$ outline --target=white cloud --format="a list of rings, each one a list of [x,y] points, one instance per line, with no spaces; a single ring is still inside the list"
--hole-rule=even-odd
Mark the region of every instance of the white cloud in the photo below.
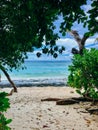
[[[74,39],[66,38],[64,39],[60,39],[57,41],[57,45],[60,46],[64,46],[66,49],[61,56],[60,54],[57,59],[54,59],[53,56],[48,56],[44,54],[39,58],[37,58],[36,53],[41,51],[41,48],[40,50],[36,50],[32,53],[28,53],[28,60],[70,60],[72,57],[71,50],[74,46],[74,48],[78,48],[78,46],[75,40]],[[86,46],[88,49],[92,47],[94,48],[98,48],[98,44],[96,44],[94,43],[95,39],[96,38],[89,38],[86,42]]]
[[[87,39],[86,44],[87,45],[89,45],[94,44],[94,46],[96,42],[96,38],[98,37],[98,35],[96,35],[97,37],[95,38],[91,38]]]
[[[57,41],[57,45],[61,46],[65,46],[67,50],[69,50],[73,47],[77,46],[77,44],[75,40],[74,39],[66,38],[64,39],[60,39]]]
[[[60,39],[57,41],[57,45],[60,46],[64,46],[66,49],[61,56],[61,54],[57,57],[59,58],[54,59],[53,56],[48,55],[50,56],[48,56],[44,54],[41,54],[43,55],[39,58],[37,58],[36,53],[42,51],[40,50],[36,50],[32,53],[29,52],[28,55],[28,60],[70,60],[70,57],[72,57],[71,52],[72,47],[77,47],[77,44],[75,40],[74,39],[67,38],[63,39]]]

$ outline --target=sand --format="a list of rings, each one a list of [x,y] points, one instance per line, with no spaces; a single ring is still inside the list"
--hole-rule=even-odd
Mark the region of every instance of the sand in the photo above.
[[[7,118],[11,118],[13,120],[10,126],[12,129],[13,130],[98,130],[98,115],[91,115],[90,113],[86,112],[85,108],[88,107],[89,104],[82,103],[78,104],[68,105],[56,105],[56,102],[54,101],[47,101],[41,102],[41,99],[48,98],[62,98],[79,97],[79,95],[75,93],[75,90],[71,88],[67,87],[21,87],[23,88],[18,88],[18,93],[14,93],[13,95],[9,97],[10,99],[11,106],[10,108],[5,114]],[[0,89],[0,90],[8,92],[12,89],[9,88],[3,88],[5,89]]]

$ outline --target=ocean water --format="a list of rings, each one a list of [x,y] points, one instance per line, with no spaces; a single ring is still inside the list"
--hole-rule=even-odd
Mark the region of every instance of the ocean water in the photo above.
[[[63,85],[67,82],[67,78],[69,74],[68,67],[71,63],[70,61],[25,61],[24,66],[27,68],[25,69],[20,69],[19,71],[13,70],[13,72],[9,72],[9,74],[12,80],[19,86],[31,86],[29,85],[36,86],[46,86],[50,85],[59,86]],[[2,72],[1,73],[1,80],[2,82],[0,83],[1,87],[3,85],[7,85],[9,84],[6,78]]]

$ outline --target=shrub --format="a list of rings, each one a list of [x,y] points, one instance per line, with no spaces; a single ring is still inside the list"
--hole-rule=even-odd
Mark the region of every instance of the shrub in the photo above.
[[[3,112],[6,112],[9,107],[10,109],[10,105],[9,100],[6,96],[7,96],[7,93],[3,92],[1,92],[0,95],[0,130],[10,130],[10,127],[6,126],[13,120],[9,119],[8,119],[5,117]]]
[[[76,91],[83,96],[90,98],[94,100],[98,99],[98,50],[93,48],[94,49],[88,50],[84,50],[84,51],[83,55],[79,55],[79,54],[73,56],[72,63],[73,64],[69,66],[69,68],[70,74],[68,78],[68,85],[70,85],[72,87],[76,88]]]

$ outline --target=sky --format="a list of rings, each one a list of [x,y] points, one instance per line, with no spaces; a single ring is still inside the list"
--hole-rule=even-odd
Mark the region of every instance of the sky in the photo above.
[[[60,38],[57,42],[57,45],[60,46],[65,46],[65,50],[66,49],[62,55],[60,54],[57,59],[54,59],[53,56],[49,56],[42,54],[43,55],[39,58],[37,58],[36,53],[40,50],[36,50],[32,53],[28,53],[28,60],[64,60],[66,61],[71,60],[72,56],[71,50],[73,47],[78,49],[78,46],[76,42],[72,36],[71,36],[68,32],[64,38],[61,34],[59,34]],[[92,48],[97,48],[98,50],[98,42],[95,42],[95,39],[98,38],[98,34],[95,34],[95,35],[89,38],[86,42],[86,46],[85,46],[87,49]],[[81,38],[82,38],[84,33],[87,32],[88,29],[87,28],[83,28],[82,24],[77,24],[79,23],[75,22],[72,28],[72,30],[77,30]],[[62,17],[58,17],[60,18],[55,22],[56,28],[56,32],[60,32],[59,31],[60,22],[62,21]],[[82,8],[86,11],[84,12],[86,12],[91,8],[90,3],[91,0],[88,0],[88,4],[83,6]]]

